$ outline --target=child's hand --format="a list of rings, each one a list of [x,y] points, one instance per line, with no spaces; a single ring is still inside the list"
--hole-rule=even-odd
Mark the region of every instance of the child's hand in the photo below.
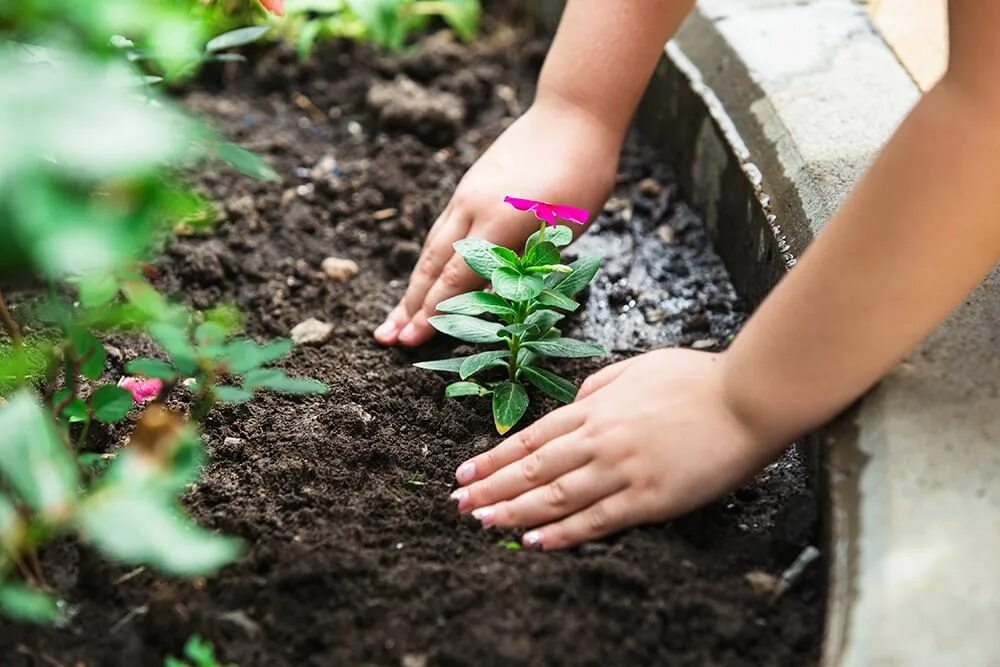
[[[513,248],[518,248],[537,227],[538,223],[502,203],[505,195],[570,204],[595,212],[601,208],[613,185],[621,139],[619,133],[606,127],[585,112],[572,106],[548,103],[535,105],[503,133],[462,179],[451,200],[429,233],[404,297],[374,334],[381,344],[415,346],[431,338],[434,331],[427,321],[441,301],[479,286],[483,281],[470,271],[451,247],[454,242],[467,237],[484,239]]]
[[[666,520],[689,511],[739,486],[779,453],[780,447],[763,444],[727,404],[724,383],[725,355],[684,350],[662,350],[613,365],[587,379],[575,403],[556,410],[491,450],[460,465],[455,476],[463,486],[452,494],[462,512],[470,512],[486,526],[535,528],[523,536],[524,545],[556,550],[592,540],[636,524]]]

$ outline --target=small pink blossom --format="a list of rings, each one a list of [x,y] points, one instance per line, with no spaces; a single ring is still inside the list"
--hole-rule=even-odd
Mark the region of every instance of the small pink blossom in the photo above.
[[[123,377],[118,381],[118,386],[130,392],[133,398],[134,404],[144,404],[156,398],[160,393],[164,383],[159,379],[150,379],[135,377]]]
[[[266,10],[273,14],[281,17],[284,13],[284,0],[260,0],[261,3]]]
[[[589,213],[584,209],[571,206],[547,203],[542,201],[505,196],[504,201],[520,211],[532,211],[536,218],[553,226],[558,225],[557,216],[573,223],[583,225],[589,220]]]

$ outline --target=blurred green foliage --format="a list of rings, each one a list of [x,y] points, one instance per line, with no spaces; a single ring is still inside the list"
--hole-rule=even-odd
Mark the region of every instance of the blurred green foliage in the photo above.
[[[197,427],[159,402],[137,411],[131,394],[109,378],[109,357],[99,335],[110,330],[143,330],[162,344],[166,360],[133,360],[135,373],[166,378],[159,400],[191,380],[197,416],[220,400],[244,400],[255,388],[303,394],[326,391],[320,383],[288,377],[267,365],[290,351],[285,342],[268,345],[230,337],[240,325],[240,316],[224,306],[201,314],[169,301],[147,281],[145,263],[175,225],[207,218],[207,207],[178,176],[213,155],[254,177],[273,180],[279,176],[258,156],[221,138],[215,131],[182,111],[156,87],[160,81],[190,75],[205,61],[242,59],[234,50],[252,43],[269,30],[266,26],[231,27],[236,15],[220,4],[188,0],[17,0],[0,4],[0,496],[0,612],[31,623],[56,620],[61,609],[38,564],[37,550],[56,536],[71,532],[116,562],[147,565],[180,576],[210,573],[239,555],[241,542],[200,528],[186,514],[177,499],[199,474],[204,453]],[[121,422],[132,418],[127,446],[106,455],[85,451],[90,424]],[[15,284],[29,290],[13,310],[4,298],[5,288]],[[242,368],[243,387],[220,384]]]

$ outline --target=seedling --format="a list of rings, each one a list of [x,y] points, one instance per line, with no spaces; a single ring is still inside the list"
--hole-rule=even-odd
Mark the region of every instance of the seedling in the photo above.
[[[284,8],[288,15],[281,25],[282,32],[291,37],[301,57],[308,57],[318,40],[325,38],[345,38],[357,40],[370,40],[386,49],[398,51],[404,48],[410,35],[425,26],[430,18],[439,17],[464,40],[469,41],[476,36],[481,13],[480,0],[289,0]]]
[[[505,349],[485,351],[470,356],[417,363],[419,368],[458,374],[460,381],[447,385],[445,392],[446,397],[475,396],[492,396],[492,411],[497,432],[503,435],[520,421],[530,404],[525,382],[562,403],[573,402],[577,389],[571,382],[537,365],[543,358],[581,358],[605,355],[605,351],[597,345],[564,337],[555,325],[569,312],[575,311],[580,304],[572,298],[592,281],[601,264],[600,257],[583,257],[568,265],[561,263],[560,248],[569,244],[573,237],[570,227],[558,224],[558,217],[583,225],[589,214],[583,209],[506,196],[505,201],[519,210],[533,212],[540,221],[540,229],[528,238],[522,255],[480,239],[467,239],[456,242],[454,247],[472,271],[491,282],[492,291],[474,291],[448,299],[436,306],[443,314],[428,318],[431,325],[439,331],[469,343],[485,344],[500,343]],[[486,378],[491,373],[503,374],[495,379]]]
[[[230,663],[223,664],[216,659],[213,645],[197,635],[192,635],[184,645],[184,660],[168,657],[164,663],[164,667],[236,667]]]

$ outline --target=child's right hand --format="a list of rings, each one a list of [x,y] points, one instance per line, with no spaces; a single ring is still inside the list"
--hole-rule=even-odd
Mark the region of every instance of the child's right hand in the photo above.
[[[503,203],[504,195],[535,199],[585,208],[593,214],[600,210],[613,185],[622,138],[620,132],[573,104],[549,101],[536,104],[504,132],[464,176],[446,208],[430,230],[404,297],[375,332],[376,341],[386,345],[418,346],[435,334],[427,319],[435,313],[437,304],[453,296],[479,287],[484,282],[469,269],[451,247],[454,242],[464,238],[479,238],[517,249],[537,227],[537,222]]]

